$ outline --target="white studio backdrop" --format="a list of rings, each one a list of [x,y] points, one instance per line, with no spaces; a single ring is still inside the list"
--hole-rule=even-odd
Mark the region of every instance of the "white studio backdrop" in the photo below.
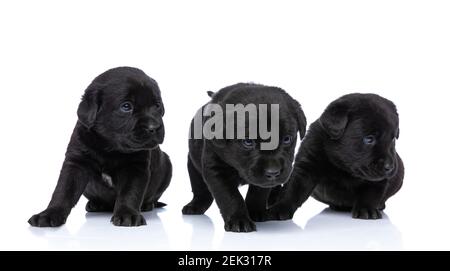
[[[258,250],[345,249],[450,249],[448,198],[450,187],[448,168],[450,144],[448,93],[450,89],[450,1],[383,0],[375,1],[197,1],[0,1],[0,152],[1,165],[0,176],[0,249],[4,250],[165,249],[253,249]],[[293,221],[260,223],[256,233],[244,234],[225,233],[219,212],[215,204],[204,216],[182,217],[180,208],[192,198],[186,166],[188,129],[190,120],[198,108],[208,100],[207,93],[238,82],[254,82],[282,87],[301,103],[309,123],[313,122],[331,101],[349,92],[373,92],[395,101],[400,115],[400,137],[396,147],[405,164],[406,174],[402,190],[388,201],[384,219],[377,221],[354,220],[348,215],[323,210],[326,206],[312,199],[297,211]],[[69,216],[66,226],[56,229],[37,229],[28,227],[27,220],[31,215],[45,208],[53,191],[76,118],[76,110],[83,91],[94,77],[110,68],[123,65],[139,67],[159,82],[166,110],[165,120],[166,136],[162,149],[170,155],[174,168],[172,183],[162,199],[168,206],[163,210],[146,214],[148,226],[136,228],[116,228],[109,223],[110,214],[85,215],[83,198]]]

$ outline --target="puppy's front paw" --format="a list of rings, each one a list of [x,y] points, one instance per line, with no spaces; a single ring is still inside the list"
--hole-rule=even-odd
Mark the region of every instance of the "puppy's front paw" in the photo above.
[[[266,215],[266,220],[288,220],[292,219],[296,209],[289,205],[281,204],[276,204],[268,209]]]
[[[365,207],[357,207],[355,206],[352,211],[352,217],[358,219],[380,219],[382,218],[382,214],[381,211],[375,208]]]
[[[209,202],[205,202],[200,200],[195,200],[195,199],[183,207],[182,212],[182,214],[187,215],[201,215],[205,213],[208,208],[209,208],[210,204]]]
[[[57,227],[62,225],[65,224],[68,214],[67,212],[60,208],[49,208],[38,214],[32,216],[28,221],[28,222],[31,226],[40,227]]]
[[[237,232],[249,232],[256,231],[256,227],[254,222],[248,217],[244,216],[236,216],[238,217],[233,217],[225,221],[225,229],[226,231]]]
[[[146,221],[144,217],[140,214],[131,210],[117,210],[119,211],[115,211],[111,219],[111,222],[116,226],[124,226],[128,227],[133,226],[137,226],[146,225]]]

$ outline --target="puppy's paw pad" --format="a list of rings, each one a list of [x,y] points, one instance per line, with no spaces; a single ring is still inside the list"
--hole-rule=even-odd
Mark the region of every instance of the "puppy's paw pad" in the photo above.
[[[111,222],[116,226],[126,226],[124,227],[139,226],[146,225],[146,221],[144,217],[142,215],[138,214],[139,215],[131,214],[116,214],[111,218]]]
[[[55,209],[48,209],[38,214],[32,216],[28,221],[28,222],[31,226],[40,227],[57,227],[62,225],[66,223],[67,216],[63,210]]]
[[[233,218],[225,222],[225,229],[226,231],[237,232],[251,232],[256,231],[256,226],[254,222],[248,218],[246,217],[243,217],[239,218]]]
[[[375,208],[362,208],[354,207],[352,211],[352,217],[356,219],[380,219],[382,218],[382,214],[381,211]]]

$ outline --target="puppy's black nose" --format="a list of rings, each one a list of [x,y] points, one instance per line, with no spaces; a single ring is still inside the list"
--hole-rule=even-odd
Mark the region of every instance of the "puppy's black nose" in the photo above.
[[[280,176],[281,172],[280,168],[276,167],[273,167],[265,169],[265,177],[269,180],[274,180]]]
[[[150,124],[147,128],[147,130],[151,133],[155,133],[157,130],[158,129],[161,127],[161,124]]]
[[[384,165],[384,169],[387,174],[391,173],[392,172],[394,168],[394,164],[389,162],[385,162]]]

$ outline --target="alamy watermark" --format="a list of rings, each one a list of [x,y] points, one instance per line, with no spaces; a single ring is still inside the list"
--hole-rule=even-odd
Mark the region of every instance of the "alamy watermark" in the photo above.
[[[260,150],[272,150],[277,148],[279,143],[279,104],[261,104],[257,105],[253,104],[226,104],[224,109],[222,105],[211,103],[199,110],[196,114],[193,121],[193,131],[191,130],[189,134],[191,139],[257,139],[261,139]]]

